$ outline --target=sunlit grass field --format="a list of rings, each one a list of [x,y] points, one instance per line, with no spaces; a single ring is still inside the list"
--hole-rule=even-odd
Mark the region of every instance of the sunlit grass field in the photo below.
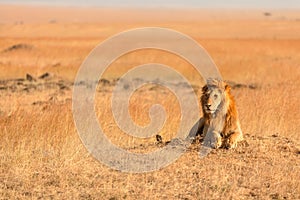
[[[300,142],[299,110],[300,88],[300,16],[286,12],[267,17],[261,12],[248,12],[240,18],[238,13],[229,13],[210,15],[206,11],[194,19],[183,11],[178,12],[176,16],[171,17],[161,11],[161,20],[151,18],[148,12],[144,15],[137,11],[135,15],[131,12],[127,16],[138,16],[118,21],[117,11],[99,13],[92,11],[94,19],[84,18],[80,22],[72,21],[73,18],[80,18],[80,11],[67,11],[74,17],[63,21],[62,15],[56,12],[55,21],[49,21],[47,13],[38,21],[33,20],[35,15],[28,15],[21,24],[17,14],[3,15],[0,31],[0,159],[0,199],[202,199],[300,199]],[[72,114],[72,83],[82,62],[91,50],[102,41],[110,36],[126,29],[146,26],[155,26],[171,28],[189,35],[205,48],[217,65],[224,80],[244,85],[253,85],[253,88],[245,87],[233,88],[232,92],[236,100],[242,128],[247,142],[234,150],[216,149],[206,157],[201,160],[198,155],[200,144],[194,144],[174,163],[158,171],[140,174],[124,173],[111,169],[93,158],[84,147],[77,133]],[[155,135],[160,134],[166,141],[175,137],[180,121],[180,107],[175,95],[166,88],[151,85],[145,86],[136,91],[129,101],[129,111],[134,122],[142,126],[147,125],[150,121],[148,111],[152,104],[160,104],[166,109],[167,119],[162,130],[147,139],[138,139],[123,133],[115,123],[110,106],[115,80],[135,66],[152,62],[168,65],[186,77],[194,87],[195,93],[199,100],[204,80],[188,62],[173,54],[156,50],[140,50],[122,56],[113,63],[101,78],[108,80],[110,84],[99,84],[97,88],[95,107],[99,123],[112,143],[132,152],[149,152],[159,148],[156,144]],[[25,78],[28,73],[36,80],[15,80]],[[47,72],[51,75],[46,79],[37,78]],[[25,44],[20,48],[9,48],[18,44]],[[11,11],[21,9],[10,7]],[[102,16],[108,17],[106,22]]]

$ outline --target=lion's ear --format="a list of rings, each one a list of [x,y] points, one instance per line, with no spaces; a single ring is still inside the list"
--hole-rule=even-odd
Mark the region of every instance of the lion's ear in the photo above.
[[[208,86],[206,85],[202,87],[202,92],[203,94],[207,92],[208,90]]]
[[[227,83],[225,86],[225,90],[226,92],[230,92],[231,88]]]

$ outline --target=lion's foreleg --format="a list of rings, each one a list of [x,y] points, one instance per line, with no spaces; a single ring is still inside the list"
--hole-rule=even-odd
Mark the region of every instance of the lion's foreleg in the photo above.
[[[216,130],[214,130],[210,128],[209,129],[205,136],[203,144],[204,146],[213,148],[217,149],[217,148],[221,147],[222,143],[222,138],[220,132]]]
[[[235,148],[237,147],[237,143],[243,140],[243,135],[241,131],[236,131],[232,133],[231,133],[225,141],[225,147],[231,149],[231,148]]]
[[[187,137],[186,140],[190,141],[194,141],[196,136],[200,134],[202,134],[204,126],[204,118],[200,118],[195,124],[192,128]]]

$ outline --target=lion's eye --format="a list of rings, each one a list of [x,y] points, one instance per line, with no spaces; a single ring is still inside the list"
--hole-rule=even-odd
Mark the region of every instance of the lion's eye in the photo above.
[[[216,95],[215,93],[214,98],[217,99],[218,97],[217,93]]]

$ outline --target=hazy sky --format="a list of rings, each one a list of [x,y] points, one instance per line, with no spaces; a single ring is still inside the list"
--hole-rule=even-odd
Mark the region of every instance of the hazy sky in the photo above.
[[[178,8],[183,7],[208,8],[264,8],[273,8],[277,9],[282,8],[300,8],[300,0],[163,0],[115,0],[61,0],[0,0],[0,3],[10,3],[17,4],[15,3],[28,4],[38,4],[55,5],[78,6],[90,6],[119,7],[174,7]]]

